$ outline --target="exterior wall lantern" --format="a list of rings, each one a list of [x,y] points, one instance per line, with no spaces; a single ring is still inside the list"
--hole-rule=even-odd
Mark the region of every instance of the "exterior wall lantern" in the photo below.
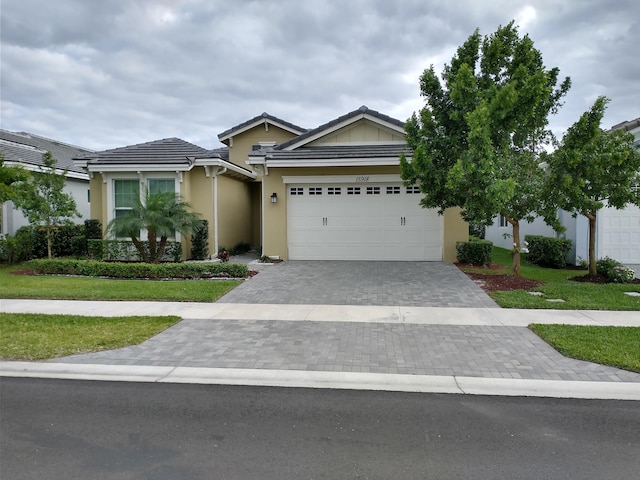
[[[277,202],[277,193],[273,192],[275,193],[272,193],[270,199],[272,204],[276,204]]]

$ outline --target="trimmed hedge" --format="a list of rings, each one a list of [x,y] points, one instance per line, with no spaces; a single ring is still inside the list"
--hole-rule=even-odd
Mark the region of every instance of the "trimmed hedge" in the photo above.
[[[490,241],[477,239],[467,242],[456,242],[457,257],[457,261],[464,264],[485,265],[489,265],[492,260],[492,253],[493,243]]]
[[[96,277],[105,277],[135,279],[165,279],[169,278],[180,279],[235,278],[246,278],[249,274],[247,265],[243,264],[203,262],[173,263],[154,264],[142,263],[126,263],[63,259],[37,259],[27,262],[26,266],[39,274],[58,275],[78,275]]]
[[[571,250],[572,242],[568,239],[555,238],[536,235],[525,235],[525,241],[528,250],[526,258],[529,263],[535,264],[543,267],[556,268],[564,268],[566,265],[566,255]]]
[[[596,260],[596,268],[597,274],[605,276],[609,282],[616,283],[631,283],[635,277],[635,271],[629,267],[625,266],[619,262],[608,257]]]
[[[124,262],[141,262],[140,254],[131,240],[88,240],[88,258],[96,260]],[[168,242],[166,246],[162,261],[167,262],[180,262],[182,254],[182,244],[179,242]],[[148,240],[140,242],[146,247],[148,246]]]

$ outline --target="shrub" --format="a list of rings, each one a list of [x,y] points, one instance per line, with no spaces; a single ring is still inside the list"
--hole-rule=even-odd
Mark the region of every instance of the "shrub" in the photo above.
[[[27,263],[28,267],[40,274],[59,275],[77,275],[122,278],[163,279],[167,278],[188,279],[211,278],[246,278],[248,274],[248,267],[244,264],[204,262],[174,263],[157,264],[105,262],[85,260],[65,259],[34,259]]]
[[[492,250],[493,244],[491,241],[483,240],[474,240],[467,242],[456,242],[457,257],[457,261],[464,264],[487,265],[491,263],[492,257]]]
[[[564,239],[547,237],[536,235],[525,235],[525,242],[528,250],[526,259],[530,263],[544,267],[555,268],[564,268],[566,265],[566,254],[570,251],[572,243],[570,239]]]
[[[619,262],[606,256],[605,258],[596,261],[596,270],[598,274],[606,277],[610,283],[629,283],[633,281],[635,277],[635,271],[629,267],[623,265]]]
[[[192,232],[191,239],[191,253],[190,258],[196,260],[204,260],[208,255],[208,220],[200,220],[199,226]]]
[[[102,239],[102,227],[100,221],[95,219],[91,219],[89,220],[85,220],[84,225],[84,235],[87,240],[98,239]]]

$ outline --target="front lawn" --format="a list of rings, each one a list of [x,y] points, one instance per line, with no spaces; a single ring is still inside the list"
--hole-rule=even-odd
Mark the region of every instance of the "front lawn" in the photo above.
[[[2,332],[0,339],[0,358],[7,360],[21,360],[32,361],[119,348],[138,344],[159,333],[178,322],[180,318],[176,316],[101,317],[92,317],[65,315],[20,314],[0,313],[0,324]]]
[[[521,266],[521,275],[525,278],[543,283],[528,290],[539,292],[543,295],[535,296],[522,289],[489,292],[489,294],[501,307],[508,308],[587,310],[640,310],[640,297],[627,296],[623,292],[640,292],[640,284],[598,284],[568,280],[573,277],[586,275],[586,270],[544,268],[527,263],[523,258]],[[485,268],[473,268],[461,267],[463,271],[495,275],[501,275],[510,274],[512,259],[510,253],[505,249],[493,247],[492,262],[505,268],[500,270]],[[551,302],[547,300],[563,300],[563,302]]]
[[[616,367],[640,373],[640,327],[618,327],[533,324],[528,327],[561,353],[566,356],[578,359]]]
[[[0,298],[30,298],[80,300],[124,300],[214,302],[241,283],[243,280],[128,280],[67,276],[43,276],[21,275],[12,274],[11,271],[19,271],[25,267],[13,265],[0,267]]]

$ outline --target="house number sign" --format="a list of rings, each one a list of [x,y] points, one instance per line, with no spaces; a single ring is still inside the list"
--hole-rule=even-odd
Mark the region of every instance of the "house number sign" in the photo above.
[[[364,183],[369,182],[369,176],[359,176],[355,178],[355,182],[358,183]]]

